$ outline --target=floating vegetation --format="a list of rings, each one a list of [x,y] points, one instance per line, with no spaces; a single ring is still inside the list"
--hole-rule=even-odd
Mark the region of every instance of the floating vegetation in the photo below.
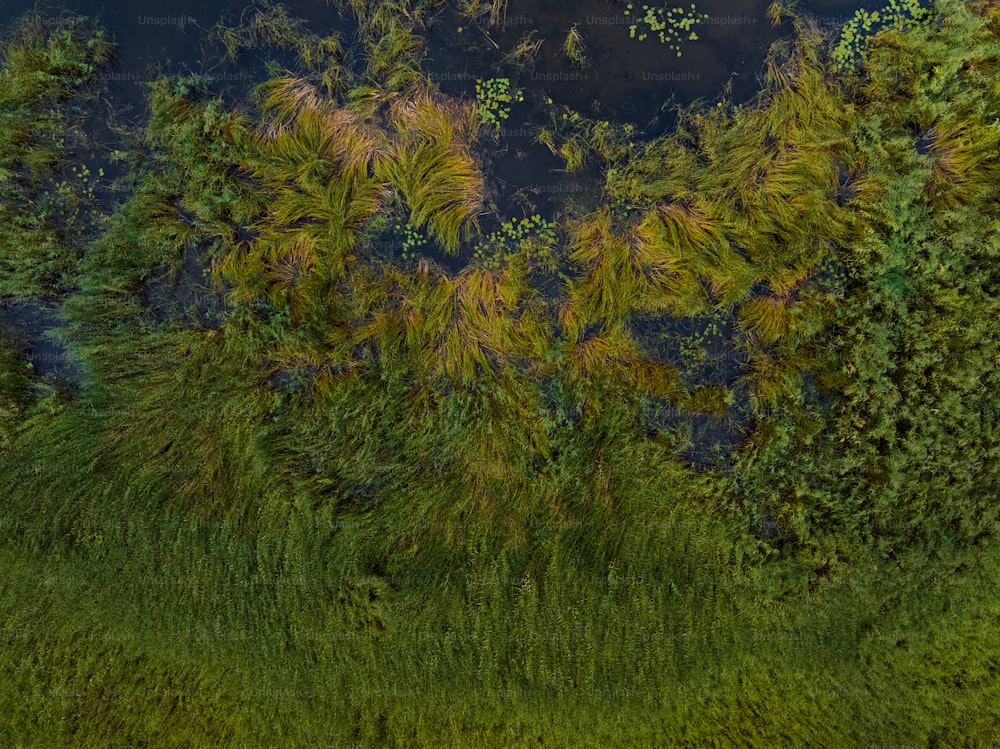
[[[624,14],[635,18],[636,22],[629,25],[629,36],[643,42],[649,35],[655,35],[662,44],[666,44],[670,50],[675,51],[677,57],[682,56],[681,41],[697,41],[699,37],[693,29],[695,25],[701,23],[709,18],[708,14],[698,13],[695,4],[691,4],[689,8],[675,7],[654,7],[647,5],[642,6],[643,15],[639,16],[632,2],[628,2]]]
[[[702,317],[704,324],[695,327],[692,333],[679,338],[679,348],[681,360],[690,365],[709,356],[704,344],[717,340],[721,334],[719,318],[715,315],[706,315]]]
[[[84,163],[82,166],[74,165],[65,179],[54,182],[53,190],[56,198],[54,202],[59,206],[58,213],[47,217],[56,218],[69,228],[69,236],[75,235],[78,240],[83,236],[87,226],[87,218],[95,203],[95,192],[96,180],[92,180],[92,175],[88,166]],[[103,168],[98,168],[97,179],[105,177]]]
[[[891,0],[884,8],[871,11],[861,9],[857,10],[853,18],[843,26],[838,43],[831,53],[831,57],[837,69],[843,72],[853,69],[863,57],[866,44],[870,38],[881,31],[891,29],[902,31],[909,27],[927,27],[935,17],[933,8],[921,6],[920,0]]]
[[[538,213],[521,219],[512,218],[502,224],[500,228],[486,236],[474,246],[473,257],[487,268],[498,270],[510,255],[517,254],[546,255],[550,253],[557,240],[557,223],[543,219]]]
[[[401,232],[403,237],[401,252],[401,256],[404,261],[415,259],[418,255],[419,248],[427,245],[427,237],[409,223],[404,225],[396,224],[395,228],[397,232]]]
[[[478,114],[483,124],[488,126],[499,132],[502,127],[502,123],[510,116],[510,104],[515,101],[524,102],[524,95],[520,89],[511,90],[510,78],[491,78],[485,80],[477,79],[475,88]]]

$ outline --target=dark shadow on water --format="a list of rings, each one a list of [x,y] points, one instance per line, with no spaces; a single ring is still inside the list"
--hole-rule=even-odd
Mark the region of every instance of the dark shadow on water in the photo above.
[[[50,381],[59,389],[73,392],[83,384],[84,372],[77,363],[70,359],[65,348],[53,335],[63,327],[57,306],[33,300],[7,300],[0,304],[0,330],[10,337],[21,350],[23,358],[30,363],[36,374]]]
[[[688,317],[677,317],[665,314],[635,313],[630,320],[631,330],[644,356],[674,367],[678,370],[680,386],[688,389],[708,385],[723,385],[733,392],[733,404],[720,416],[697,413],[678,407],[665,398],[650,399],[641,415],[641,426],[650,434],[663,433],[672,435],[682,454],[695,467],[701,470],[725,469],[730,466],[735,454],[752,428],[753,419],[750,410],[748,393],[740,378],[745,373],[746,357],[739,343],[741,336],[732,317],[715,313]]]
[[[151,320],[157,323],[175,323],[209,329],[220,328],[226,307],[223,292],[213,289],[210,274],[210,267],[205,253],[201,248],[189,243],[185,248],[181,261],[175,268],[161,267],[154,269],[144,281],[138,292],[139,302],[146,310]]]

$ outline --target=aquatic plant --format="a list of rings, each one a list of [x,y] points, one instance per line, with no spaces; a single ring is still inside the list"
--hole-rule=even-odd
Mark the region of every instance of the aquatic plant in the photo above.
[[[685,261],[684,251],[656,211],[648,214],[626,234],[619,234],[613,229],[611,211],[603,210],[579,223],[570,236],[570,258],[581,266],[583,273],[570,281],[568,302],[561,313],[561,324],[569,340],[576,340],[586,326],[602,321],[611,326],[623,324],[632,311],[669,310],[681,315],[698,313],[705,302],[704,288],[696,270]]]
[[[512,91],[509,78],[491,78],[485,80],[477,79],[475,90],[476,92],[477,112],[483,124],[494,129],[499,133],[503,122],[510,116],[510,104],[515,101],[524,102],[523,92],[519,89]]]
[[[564,111],[559,118],[552,111],[550,127],[541,127],[535,136],[536,142],[547,147],[551,153],[564,161],[566,171],[571,173],[580,170],[592,156],[604,161],[605,168],[613,172],[617,164],[628,160],[635,146],[635,129],[632,124],[616,125],[607,120],[599,120],[582,116],[579,112]]]
[[[478,109],[424,93],[408,101],[395,102],[390,111],[390,121],[397,136],[391,157],[377,162],[374,171],[376,178],[387,181],[404,197],[411,212],[410,221],[415,228],[426,227],[448,252],[457,253],[461,228],[465,224],[473,222],[483,202],[485,189],[482,175],[470,151],[470,145],[478,129]]]
[[[488,14],[488,27],[501,25],[506,16],[508,0],[459,0],[458,7],[459,13],[472,23]]]
[[[698,414],[704,414],[714,416],[724,416],[734,401],[734,395],[732,390],[724,385],[716,384],[710,384],[698,387],[678,398],[679,405],[685,409]]]
[[[310,31],[303,20],[292,17],[284,6],[272,0],[256,0],[253,4],[246,7],[241,14],[238,24],[230,27],[220,20],[212,29],[212,35],[224,46],[228,59],[235,61],[246,52],[276,49],[294,51],[300,63],[329,97],[341,93],[351,84],[352,74],[346,60],[346,49],[337,34],[322,36]]]
[[[532,29],[524,34],[518,41],[516,45],[504,57],[504,62],[520,70],[522,70],[534,64],[544,40],[535,38],[538,30]]]
[[[634,141],[636,136],[634,124],[628,123],[619,126],[607,120],[598,120],[588,124],[586,136],[590,150],[595,153],[610,165],[629,159],[636,145]]]
[[[549,340],[548,327],[540,308],[530,302],[534,294],[527,282],[527,266],[523,263],[509,263],[499,270],[470,266],[453,278],[433,268],[424,259],[412,275],[392,274],[378,287],[381,300],[373,304],[366,323],[358,329],[359,340],[376,342],[384,356],[393,355],[411,363],[419,377],[429,384],[444,378],[455,383],[471,383],[481,374],[500,371],[508,360],[540,357]]]
[[[484,267],[496,270],[513,254],[527,255],[533,258],[550,256],[557,239],[555,222],[545,220],[538,213],[528,217],[524,217],[520,219],[512,218],[501,224],[500,228],[482,238],[473,248],[473,257],[482,263]]]
[[[405,223],[405,227],[399,224],[395,225],[396,230],[402,232],[404,236],[401,249],[401,256],[404,261],[414,259],[417,255],[417,249],[425,245],[427,241],[425,237],[409,223]]]
[[[88,172],[82,174],[79,163],[73,163],[74,155],[88,145],[78,126],[84,117],[83,105],[93,96],[102,68],[112,55],[112,44],[101,31],[89,25],[85,19],[66,16],[53,18],[57,23],[45,24],[39,15],[29,14],[16,26],[14,35],[0,46],[0,222],[5,227],[0,237],[0,295],[51,295],[74,284],[74,268],[82,250],[84,237],[96,229],[97,217]]]
[[[286,77],[273,80],[261,89],[263,109],[273,117],[271,125],[248,139],[249,153],[239,166],[255,179],[268,198],[254,217],[252,238],[236,243],[217,266],[217,271],[236,285],[231,298],[249,302],[264,289],[278,307],[290,302],[297,315],[313,308],[323,289],[338,282],[353,259],[352,252],[358,231],[386,203],[386,186],[368,174],[372,163],[383,153],[384,145],[375,131],[350,112],[337,108],[320,96],[318,90],[301,80]]]
[[[882,8],[872,11],[858,9],[851,20],[842,27],[839,41],[832,51],[831,56],[836,68],[843,72],[853,69],[863,57],[866,44],[872,36],[884,30],[894,29],[900,31],[912,26],[928,26],[936,16],[933,8],[922,6],[920,0],[892,0]]]
[[[380,82],[388,89],[394,91],[405,91],[422,83],[419,62],[419,56],[424,42],[423,38],[416,34],[409,24],[393,19],[382,33],[373,38],[368,48],[366,76],[373,81]]]
[[[629,26],[629,36],[643,42],[650,34],[655,34],[662,45],[667,43],[668,49],[675,51],[677,57],[682,57],[681,40],[694,41],[698,40],[698,34],[692,30],[695,25],[704,21],[709,15],[696,12],[696,5],[692,3],[689,8],[675,7],[654,7],[643,5],[644,16],[635,15],[636,22]],[[633,12],[637,12],[632,2],[628,2],[624,11],[625,16],[632,16]]]
[[[562,45],[562,50],[564,54],[573,66],[580,68],[584,68],[589,66],[590,62],[587,56],[587,46],[582,34],[579,30],[578,24],[574,24],[567,33]]]

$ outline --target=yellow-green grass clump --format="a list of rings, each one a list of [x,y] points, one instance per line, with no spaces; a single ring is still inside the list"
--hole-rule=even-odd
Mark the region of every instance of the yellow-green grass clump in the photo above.
[[[480,19],[488,16],[487,26],[491,27],[499,25],[506,18],[507,0],[460,0],[458,7],[459,13],[470,22],[478,23]]]
[[[457,253],[462,225],[473,221],[483,203],[485,192],[484,178],[471,151],[471,143],[478,131],[479,121],[475,108],[428,93],[395,102],[390,113],[390,124],[397,136],[389,157],[378,162],[375,171],[375,177],[388,181],[405,199],[411,211],[410,223],[416,228],[425,227],[449,253]]]
[[[590,62],[586,54],[587,46],[582,34],[579,30],[577,24],[574,24],[567,34],[562,47],[564,54],[575,67],[583,68],[588,66]]]
[[[357,340],[377,346],[382,357],[406,363],[415,377],[426,383],[440,382],[441,378],[471,386],[483,374],[503,371],[512,360],[538,359],[549,346],[551,338],[543,307],[531,301],[537,294],[528,283],[526,263],[509,263],[499,270],[471,265],[452,278],[423,258],[413,273],[390,271],[373,289],[380,299],[373,307],[368,321],[358,328]]]
[[[536,59],[544,40],[536,38],[537,30],[533,29],[524,34],[515,46],[504,58],[505,63],[522,70],[534,63]]]

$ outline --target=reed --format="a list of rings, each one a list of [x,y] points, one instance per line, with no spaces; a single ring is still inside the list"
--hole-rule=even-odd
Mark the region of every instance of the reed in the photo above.
[[[629,408],[637,410],[641,398],[660,398],[676,404],[683,403],[684,397],[677,368],[663,362],[644,357],[627,325],[603,325],[599,327],[594,326],[575,340],[567,337],[560,344],[558,350],[558,372],[565,389],[581,401],[585,418],[604,424],[606,419],[625,418],[611,403],[629,402]],[[630,412],[629,418],[638,418],[637,413]]]
[[[508,3],[508,0],[460,0],[458,6],[460,14],[472,23],[488,15],[488,26],[493,27],[501,25],[505,22]]]
[[[998,139],[995,133],[967,126],[943,124],[929,133],[930,144],[927,153],[932,165],[928,188],[936,205],[940,207],[955,201],[965,202],[986,191],[991,190],[998,172],[998,164],[994,155],[998,144]]]
[[[583,68],[589,67],[590,61],[587,55],[587,46],[582,34],[579,30],[578,25],[574,24],[567,33],[562,45],[562,51],[566,57],[574,67]]]
[[[419,54],[425,40],[413,32],[412,27],[393,19],[386,26],[369,48],[366,76],[371,80],[381,82],[390,91],[405,91],[420,84],[422,80],[419,70]],[[381,7],[389,7],[388,3]]]
[[[221,21],[212,28],[211,35],[226,49],[226,58],[236,63],[243,54],[275,49],[294,52],[299,64],[323,89],[328,96],[340,94],[349,87],[353,77],[347,61],[347,50],[338,35],[321,36],[310,31],[302,19],[292,18],[285,7],[271,0],[259,0],[244,9],[237,26],[228,26]]]
[[[258,294],[266,291],[275,305],[291,304],[297,315],[316,308],[315,300],[323,296],[325,288],[343,278],[352,259],[358,231],[382,208],[388,198],[386,186],[370,177],[373,162],[385,157],[388,143],[378,130],[349,110],[338,108],[305,80],[286,76],[269,81],[260,91],[261,106],[271,121],[248,141],[248,156],[241,165],[268,196],[266,207],[255,215],[251,230],[256,239],[235,245],[218,266],[218,271],[236,285],[232,299],[249,302]]]
[[[604,328],[597,334],[584,338],[571,347],[567,360],[570,372],[584,378],[606,372],[615,363],[623,364],[638,359],[638,351],[634,342],[624,328],[616,327],[614,328]]]
[[[421,376],[429,381],[445,376],[456,383],[472,383],[480,374],[500,371],[508,363],[541,357],[548,344],[550,334],[541,309],[531,303],[532,292],[527,282],[526,269],[509,263],[503,270],[495,271],[480,267],[469,267],[452,279],[425,266],[412,280],[396,279],[402,286],[390,309],[375,311],[374,318],[363,330],[364,337],[381,341],[386,351],[392,351],[392,341],[401,341]]]
[[[739,312],[740,323],[759,338],[762,343],[769,345],[774,343],[786,335],[791,327],[795,310],[787,298],[758,296],[742,305]]]
[[[530,30],[523,35],[512,49],[505,55],[504,60],[505,63],[519,70],[524,70],[534,65],[544,40],[536,38],[537,30]]]

